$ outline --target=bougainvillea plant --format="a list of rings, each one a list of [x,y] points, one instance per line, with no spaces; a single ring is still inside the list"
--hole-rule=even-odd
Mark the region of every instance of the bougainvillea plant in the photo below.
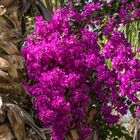
[[[53,140],[65,140],[66,137],[72,139],[86,140],[97,128],[103,127],[97,125],[100,123],[98,118],[101,116],[104,121],[110,126],[112,126],[117,123],[122,116],[126,114],[131,103],[139,104],[140,102],[138,98],[140,89],[140,60],[136,59],[131,45],[127,40],[123,33],[119,30],[121,26],[123,26],[135,20],[139,20],[140,16],[140,0],[112,0],[109,2],[102,0],[97,0],[99,1],[89,3],[89,2],[84,1],[73,3],[69,3],[55,11],[53,17],[50,22],[44,21],[42,17],[38,16],[36,19],[35,31],[28,38],[22,50],[22,53],[24,57],[27,68],[28,80],[25,85],[27,90],[35,99],[35,108],[38,112],[39,119],[43,122],[44,127],[50,128]]]

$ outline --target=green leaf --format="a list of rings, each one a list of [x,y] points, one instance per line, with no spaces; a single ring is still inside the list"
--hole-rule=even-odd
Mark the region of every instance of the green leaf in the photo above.
[[[133,117],[135,117],[135,109],[136,105],[134,104],[130,106],[130,109],[129,109]]]
[[[114,69],[113,68],[111,59],[108,59],[107,61],[107,65],[110,70]]]

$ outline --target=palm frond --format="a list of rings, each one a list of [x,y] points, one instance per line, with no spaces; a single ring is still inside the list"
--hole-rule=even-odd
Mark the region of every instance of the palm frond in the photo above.
[[[133,46],[134,53],[135,51],[136,53],[139,47],[140,49],[140,20],[138,20],[131,23],[132,24],[126,25],[126,26],[121,28],[121,29],[125,34],[126,38],[127,37],[129,41]]]

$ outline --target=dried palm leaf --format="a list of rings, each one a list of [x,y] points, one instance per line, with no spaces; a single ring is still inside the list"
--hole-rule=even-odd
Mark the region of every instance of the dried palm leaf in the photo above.
[[[50,21],[52,17],[52,16],[51,12],[47,9],[49,8],[46,8],[44,4],[39,0],[36,0],[36,4],[39,11],[44,17],[47,21]]]
[[[2,38],[0,39],[0,48],[2,48],[7,54],[12,54],[13,55],[13,54],[19,55],[20,53],[16,47],[12,42],[8,42],[3,40],[11,40],[11,39],[8,39],[11,38],[11,37],[8,36],[8,37],[6,37],[5,39],[2,40]],[[10,34],[11,35],[11,34]],[[8,37],[9,37],[9,38]]]
[[[6,8],[4,8],[4,5],[0,5],[0,17],[2,15],[6,12]]]
[[[9,123],[5,123],[5,124],[0,125],[0,139],[3,140],[15,140],[15,138],[10,125]]]
[[[5,104],[5,105],[8,110],[8,113],[7,113],[9,121],[10,121],[12,127],[14,132],[17,139],[18,140],[24,140],[26,134],[25,131],[25,124],[31,127],[42,139],[43,140],[47,139],[46,138],[46,137],[42,132],[40,128],[38,128],[38,127],[34,122],[31,116],[23,109],[22,109],[17,105],[9,103]]]
[[[15,4],[16,2],[17,4],[17,0],[1,0],[0,3],[0,4],[6,6],[4,7],[8,8]]]
[[[11,125],[12,129],[17,140],[24,140],[26,135],[25,130],[25,124],[21,117],[19,113],[20,113],[15,107],[14,109],[12,105],[8,106],[8,108],[7,115]]]
[[[51,13],[53,13],[53,8],[52,1],[50,0],[43,0],[43,4],[44,2],[46,6]]]
[[[8,74],[9,73],[3,72],[5,71],[0,70],[0,81],[1,83],[6,82],[12,83],[11,79]]]
[[[0,99],[1,99],[2,96],[3,101],[2,105],[0,100],[0,138],[2,140],[15,140],[13,139],[22,140],[44,140],[47,138],[46,137],[43,133],[42,129],[39,128],[34,122],[32,118],[23,108],[23,107],[27,107],[28,108],[30,112],[31,110],[28,105],[29,103],[26,97],[27,96],[22,82],[24,74],[23,72],[24,70],[24,65],[22,57],[20,53],[19,46],[19,42],[23,39],[21,26],[23,17],[28,11],[28,10],[32,8],[32,0],[0,0],[0,56]],[[45,4],[41,1],[38,0],[36,4],[40,11],[48,21],[51,19],[51,15]]]

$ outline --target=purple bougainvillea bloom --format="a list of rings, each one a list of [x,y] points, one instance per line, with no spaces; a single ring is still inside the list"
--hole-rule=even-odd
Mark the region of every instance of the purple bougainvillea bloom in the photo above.
[[[106,25],[102,24],[102,17],[98,15],[92,16],[92,14],[100,12],[104,3],[102,0],[97,3],[94,2],[86,4],[81,11],[76,10],[70,2],[67,6],[59,8],[54,14],[53,19],[49,22],[44,21],[41,16],[36,17],[36,24],[34,28],[35,30],[28,38],[22,50],[22,54],[25,60],[25,63],[27,67],[27,72],[30,83],[26,83],[26,89],[35,99],[35,108],[38,113],[39,119],[43,122],[44,126],[50,128],[53,140],[64,140],[67,133],[71,127],[74,127],[79,135],[79,140],[84,140],[91,134],[92,130],[86,120],[88,109],[93,105],[93,101],[95,97],[97,98],[95,103],[98,107],[99,114],[103,116],[110,126],[118,122],[121,116],[127,113],[128,107],[127,103],[120,100],[122,97],[132,102],[139,102],[136,92],[140,91],[140,60],[136,59],[131,45],[127,40],[122,32],[117,30],[120,26],[120,25],[128,23],[133,19],[139,17],[139,10],[134,10],[134,6],[127,5],[127,0],[124,0],[118,4],[124,5],[122,7],[116,15],[107,17]],[[99,43],[100,36],[102,36],[108,40],[101,46]],[[106,3],[105,7],[109,7],[114,1],[110,1],[109,3]],[[101,24],[103,26],[102,30],[97,26]],[[131,5],[137,5],[138,1],[137,0]],[[117,18],[121,22],[117,24]],[[90,16],[93,17],[89,19]]]

